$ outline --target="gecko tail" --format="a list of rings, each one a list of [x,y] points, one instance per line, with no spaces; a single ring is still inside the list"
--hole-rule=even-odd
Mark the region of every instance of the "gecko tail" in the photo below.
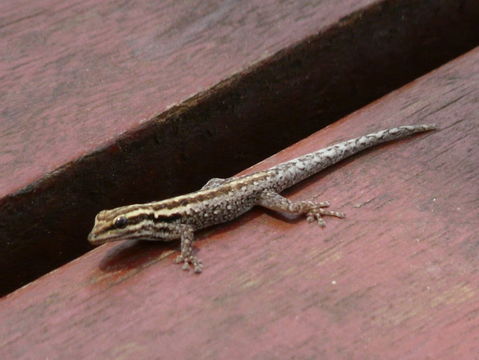
[[[397,140],[408,137],[414,134],[438,129],[437,124],[422,124],[418,125],[409,125],[383,130],[365,135],[332,145],[326,148],[310,153],[280,164],[271,169],[276,171],[281,178],[282,188],[284,189],[297,183],[340,161],[364,150],[386,142]]]

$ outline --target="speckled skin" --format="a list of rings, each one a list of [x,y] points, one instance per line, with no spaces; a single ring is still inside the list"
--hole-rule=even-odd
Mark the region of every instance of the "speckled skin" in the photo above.
[[[305,214],[309,222],[316,221],[320,226],[324,226],[323,214],[343,218],[343,213],[327,210],[328,202],[314,202],[308,201],[292,202],[278,194],[285,189],[358,152],[381,143],[398,139],[417,133],[435,129],[435,125],[413,125],[384,130],[339,143],[323,149],[280,164],[270,169],[239,177],[224,179],[213,178],[199,191],[161,201],[127,206],[102,211],[97,215],[94,226],[88,238],[91,243],[97,245],[111,241],[141,239],[145,240],[168,241],[181,238],[181,252],[176,261],[182,263],[185,270],[192,264],[196,273],[202,271],[202,264],[192,253],[192,245],[195,231],[213,225],[234,219],[257,205],[277,211],[301,215]]]

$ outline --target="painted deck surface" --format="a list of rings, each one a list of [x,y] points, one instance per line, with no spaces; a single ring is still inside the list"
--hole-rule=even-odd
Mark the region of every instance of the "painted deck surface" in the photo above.
[[[196,245],[206,268],[200,276],[183,272],[173,263],[175,244],[119,243],[102,246],[2,299],[0,303],[0,358],[22,359],[36,358],[217,359],[233,358],[262,359],[475,359],[479,353],[479,239],[477,233],[479,222],[479,100],[479,47],[463,56],[320,131],[248,170],[253,171],[354,136],[397,125],[434,122],[441,130],[382,146],[348,160],[292,189],[287,195],[292,199],[330,199],[333,208],[346,212],[347,219],[328,219],[326,229],[321,229],[300,219],[286,219],[258,208],[237,221],[202,232]]]
[[[114,1],[5,0],[0,3],[0,99],[0,274],[0,294],[7,293],[89,250],[86,239],[94,214],[104,208],[168,197],[195,189],[212,176],[229,176],[301,139],[328,124],[479,44],[479,3],[475,0],[456,1],[378,0],[264,0],[227,1],[209,0],[181,2],[175,0],[122,2]]]

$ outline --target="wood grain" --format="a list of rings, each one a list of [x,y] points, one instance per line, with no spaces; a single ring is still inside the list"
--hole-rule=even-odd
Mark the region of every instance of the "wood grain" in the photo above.
[[[211,177],[230,175],[297,140],[479,43],[479,2],[444,0],[278,1],[150,1],[118,2],[40,0],[36,1],[1,1],[0,6],[0,56],[2,108],[0,112],[0,273],[4,274],[0,286],[0,292],[6,293],[90,249],[85,239],[96,211],[129,203],[160,199],[195,189]]]
[[[474,359],[479,352],[478,236],[479,150],[479,47],[467,54],[322,130],[248,170],[253,171],[353,136],[406,123],[437,123],[441,130],[381,146],[348,160],[294,188],[286,195],[295,199],[329,199],[335,208],[347,212],[347,219],[330,219],[325,230],[294,218],[288,221],[258,208],[235,222],[203,232],[197,246],[206,270],[199,276],[183,272],[174,263],[171,245],[135,243],[109,244],[97,249],[0,300],[0,357],[20,359],[36,358],[217,359],[233,358],[288,359]]]

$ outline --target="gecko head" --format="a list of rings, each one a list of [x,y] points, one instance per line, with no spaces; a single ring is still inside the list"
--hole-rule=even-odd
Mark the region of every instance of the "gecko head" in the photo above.
[[[131,205],[129,206],[121,207],[110,210],[103,210],[97,214],[93,228],[88,236],[88,241],[93,245],[100,245],[109,242],[124,240],[168,240],[178,238],[176,221],[179,217],[171,216],[163,216],[156,214],[153,210],[137,205]]]
[[[128,239],[128,233],[132,224],[127,214],[120,212],[119,209],[107,210],[103,210],[97,214],[93,228],[88,236],[88,241],[93,245],[100,245],[104,243],[126,239]]]

